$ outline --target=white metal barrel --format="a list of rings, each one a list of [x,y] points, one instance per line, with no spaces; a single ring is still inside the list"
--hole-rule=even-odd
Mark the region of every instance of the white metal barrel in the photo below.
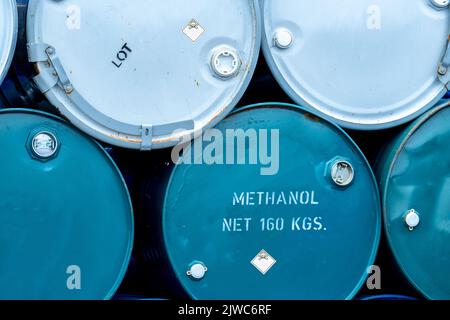
[[[16,46],[17,30],[17,11],[16,4],[15,0],[0,0],[0,84],[1,84],[7,73],[14,54],[15,44]]]
[[[169,147],[175,145],[181,137],[215,125],[233,109],[243,94],[250,80],[257,62],[261,37],[261,24],[258,0],[198,0],[194,2],[181,0],[156,1],[100,0],[30,0],[27,21],[27,36],[29,60],[36,64],[39,74],[34,80],[53,105],[76,126],[96,138],[110,144],[127,148],[146,150]]]
[[[347,0],[343,1],[327,0],[262,0],[264,30],[263,41],[264,54],[274,75],[283,88],[296,102],[318,111],[330,119],[347,128],[367,130],[383,129],[404,123],[416,117],[430,108],[446,93],[450,75],[447,71],[450,61],[450,52],[447,48],[450,25],[449,0]]]

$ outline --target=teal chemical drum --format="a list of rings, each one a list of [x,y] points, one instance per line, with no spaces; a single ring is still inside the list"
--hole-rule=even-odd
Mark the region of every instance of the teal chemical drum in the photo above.
[[[412,284],[428,298],[433,299],[450,299],[450,278],[448,273],[450,266],[450,196],[450,152],[448,146],[450,139],[450,104],[446,102],[430,111],[406,129],[387,149],[379,161],[379,174],[381,181],[381,186],[386,233],[394,255],[400,267]]]
[[[133,214],[129,194],[120,173],[105,151],[95,142],[58,118],[40,112],[3,109],[0,113],[0,139],[2,146],[0,161],[1,174],[0,187],[0,244],[2,255],[0,266],[0,299],[22,299],[27,300],[44,299],[61,300],[108,299],[115,293],[125,273],[130,257],[133,239]]]
[[[219,125],[216,130],[209,131],[181,151],[174,148],[173,155],[183,154],[172,172],[166,192],[162,216],[164,242],[171,265],[185,292],[193,299],[274,299],[351,299],[365,282],[368,267],[373,264],[379,241],[381,225],[381,210],[377,186],[371,170],[364,156],[350,138],[338,127],[296,106],[285,104],[263,104],[247,107],[235,112]]]

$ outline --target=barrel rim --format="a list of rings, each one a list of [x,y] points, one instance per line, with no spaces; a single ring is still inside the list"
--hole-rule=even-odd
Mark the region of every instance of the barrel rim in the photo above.
[[[139,150],[143,141],[140,135],[125,132],[131,128],[133,131],[140,130],[140,126],[124,123],[110,118],[102,113],[98,113],[104,121],[100,120],[87,114],[85,106],[81,106],[77,103],[71,101],[75,108],[65,103],[65,100],[60,98],[64,92],[58,85],[45,92],[44,94],[54,107],[60,111],[68,120],[78,128],[89,135],[99,140],[112,145],[129,149]],[[226,117],[240,101],[249,85],[255,72],[260,52],[262,36],[262,20],[259,0],[246,0],[252,13],[253,19],[252,50],[249,54],[250,63],[241,71],[246,75],[243,75],[239,85],[230,97],[230,102],[219,109],[216,105],[214,115],[200,120],[202,124],[201,129],[194,125],[194,128],[175,135],[173,133],[152,137],[152,149],[160,149],[172,147],[178,143],[180,139],[189,136],[196,135],[202,131],[213,127]],[[38,27],[33,20],[36,9],[40,0],[29,0],[29,7],[27,15],[27,42],[33,42],[37,34],[36,30]],[[35,64],[39,71],[40,62]],[[115,122],[114,126],[106,124]],[[172,124],[164,124],[163,126],[169,126]],[[77,115],[84,114],[83,118]]]
[[[12,30],[12,34],[10,34],[11,40],[9,44],[7,49],[9,52],[7,60],[5,62],[5,69],[0,71],[0,85],[1,85],[8,72],[14,57],[14,55],[17,43],[18,31],[18,12],[17,5],[15,0],[9,0],[9,2],[12,8],[12,24],[13,22]]]
[[[439,93],[432,99],[424,104],[421,108],[405,117],[392,121],[382,123],[370,124],[363,124],[345,121],[334,117],[315,108],[312,103],[310,103],[302,95],[289,85],[288,80],[282,75],[281,70],[277,67],[268,42],[266,38],[267,33],[265,19],[266,12],[265,8],[266,4],[269,0],[262,0],[261,9],[263,17],[262,26],[263,32],[261,45],[264,57],[274,77],[283,90],[295,103],[302,105],[306,109],[317,113],[321,115],[321,117],[333,122],[334,122],[347,129],[361,131],[375,131],[393,128],[409,122],[416,119],[431,109],[443,98],[448,91],[443,83]]]
[[[335,123],[323,118],[316,112],[308,110],[302,106],[289,103],[271,102],[253,104],[239,108],[228,115],[228,117],[250,110],[269,107],[276,107],[280,109],[288,109],[302,113],[308,113],[318,118],[342,135],[357,152],[360,155],[370,174],[374,189],[375,189],[375,198],[377,203],[376,226],[374,243],[372,244],[372,248],[367,265],[368,268],[374,264],[377,256],[381,240],[382,225],[381,212],[382,214],[381,199],[378,184],[374,173],[367,159],[362,151],[350,135]],[[173,181],[178,165],[175,165],[173,168],[165,190],[165,194],[163,202],[162,215],[162,229],[164,246],[168,256],[172,270],[174,271],[173,257],[168,247],[166,222],[164,218],[166,215],[167,200],[169,195],[168,191]],[[345,300],[351,300],[359,293],[367,279],[367,270],[364,270],[360,280],[355,286],[352,292],[347,296]],[[197,299],[193,293],[185,284],[187,282],[181,281],[176,272],[175,273],[181,286],[190,297]]]
[[[404,131],[401,135],[400,141],[396,145],[396,150],[392,157],[389,158],[390,163],[388,169],[383,173],[383,178],[386,177],[383,189],[381,190],[384,227],[389,246],[393,254],[398,265],[405,276],[413,286],[417,290],[428,299],[433,299],[432,295],[424,291],[418,284],[414,277],[410,274],[402,261],[398,257],[398,248],[392,244],[394,243],[391,235],[388,231],[388,223],[387,223],[389,214],[387,208],[387,199],[388,189],[390,186],[390,178],[399,157],[412,136],[425,124],[433,117],[443,110],[450,107],[450,100],[445,99],[440,104],[420,117],[407,128]]]
[[[134,222],[134,211],[129,190],[124,179],[124,178],[115,162],[106,150],[102,147],[100,143],[90,137],[77,129],[65,120],[55,115],[43,111],[31,109],[19,108],[7,108],[3,109],[0,109],[0,116],[3,114],[25,114],[38,115],[46,117],[61,123],[71,128],[74,132],[83,136],[93,143],[97,148],[105,157],[105,158],[111,165],[111,167],[121,182],[125,192],[130,211],[128,217],[131,229],[129,230],[127,250],[124,256],[123,263],[119,271],[115,282],[103,299],[108,300],[112,299],[119,288],[125,276],[131,259],[134,242],[135,229]]]
[[[367,301],[386,300],[396,300],[413,301],[417,301],[418,299],[414,297],[409,296],[400,294],[380,294],[382,295],[366,296],[362,298],[361,297],[361,301]]]

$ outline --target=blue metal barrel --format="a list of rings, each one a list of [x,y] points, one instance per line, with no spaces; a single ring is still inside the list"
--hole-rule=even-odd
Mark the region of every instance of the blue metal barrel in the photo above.
[[[236,111],[212,130],[185,147],[183,155],[192,154],[192,164],[178,162],[174,167],[167,163],[168,174],[161,168],[159,175],[147,174],[141,191],[142,195],[139,214],[148,217],[141,226],[146,225],[148,235],[161,224],[163,243],[169,263],[166,272],[173,271],[173,277],[190,298],[201,299],[350,299],[357,293],[367,277],[367,268],[373,264],[378,247],[381,225],[381,212],[377,186],[367,161],[352,140],[338,127],[294,105],[271,103],[247,107]],[[230,140],[224,146],[221,139],[237,133],[234,147]],[[153,183],[155,179],[165,181],[165,192]],[[148,249],[155,244],[144,237],[141,246]],[[272,161],[255,161],[259,153],[260,160],[264,160],[264,154],[272,155]],[[212,153],[211,141],[217,141],[216,149]],[[157,202],[160,194],[165,194],[164,202]],[[215,155],[216,164],[209,164]]]
[[[450,50],[448,50],[448,36],[450,28],[450,10],[448,1],[428,0],[363,0],[342,2],[331,0],[261,0],[264,28],[262,44],[267,61],[275,77],[286,92],[295,102],[317,111],[324,116],[347,128],[362,130],[373,130],[389,128],[409,121],[419,116],[435,105],[446,92],[449,79]]]
[[[29,61],[35,64],[38,74],[34,79],[39,88],[56,108],[76,126],[93,137],[110,144],[131,149],[148,150],[173,146],[183,137],[216,124],[226,116],[237,104],[249,83],[258,59],[261,36],[260,10],[258,0],[222,0],[218,8],[216,1],[202,0],[192,3],[182,0],[173,0],[157,3],[151,1],[99,0],[95,1],[79,0],[74,1],[30,0],[28,8],[27,35]]]
[[[14,50],[16,45],[18,22],[17,21],[17,9],[15,0],[1,0],[0,3],[0,84],[1,84],[7,73],[14,54]]]
[[[0,111],[0,139],[2,146],[0,192],[0,246],[2,250],[2,262],[0,266],[0,299],[107,299],[113,296],[126,272],[131,253],[133,238],[133,212],[129,195],[121,175],[109,156],[97,143],[79,132],[60,119],[41,112],[17,109],[5,109]]]
[[[439,106],[428,112],[410,126],[386,148],[379,161],[378,174],[380,178],[386,233],[393,253],[402,271],[414,286],[428,298],[433,299],[450,299],[450,280],[448,276],[450,249],[450,239],[449,218],[447,213],[450,209],[449,193],[450,155],[448,147],[448,142],[450,138],[450,103],[446,101]]]

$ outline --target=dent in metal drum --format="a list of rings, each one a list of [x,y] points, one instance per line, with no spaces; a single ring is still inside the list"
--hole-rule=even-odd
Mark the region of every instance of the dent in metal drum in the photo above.
[[[216,124],[235,106],[248,84],[256,64],[260,43],[260,11],[257,2],[252,0],[230,0],[218,1],[202,0],[192,3],[180,0],[172,0],[163,2],[147,1],[99,1],[77,0],[71,1],[31,0],[28,13],[28,45],[40,43],[54,47],[62,68],[74,92],[69,89],[69,95],[63,90],[61,81],[46,91],[45,85],[41,86],[52,103],[74,124],[95,137],[112,144],[129,148],[144,149],[167,147],[175,144],[182,134],[172,134],[175,129],[185,129],[184,134]],[[37,62],[40,72],[50,77],[52,71],[45,67],[45,62]],[[213,57],[219,57],[218,75],[212,67]],[[231,57],[238,57],[233,68],[229,65]]]
[[[0,192],[0,245],[2,249],[2,262],[0,266],[0,299],[50,299],[77,300],[111,298],[119,286],[126,272],[132,249],[133,235],[133,213],[127,189],[118,169],[100,145],[55,117],[32,111],[6,109],[0,112],[0,138],[2,145]],[[51,145],[58,150],[52,154],[33,153],[37,147],[41,149],[50,145],[43,141],[36,144],[35,138],[45,133],[58,142]]]
[[[1,84],[8,71],[11,62],[13,57],[16,43],[17,31],[17,13],[16,2],[13,0],[0,0],[0,84]]]
[[[406,122],[424,112],[436,103],[447,91],[443,83],[439,82],[437,69],[446,51],[450,22],[449,9],[436,9],[429,0],[360,0],[341,2],[330,0],[309,1],[305,0],[264,0],[262,5],[264,27],[263,48],[270,67],[282,87],[297,103],[305,104],[345,127],[368,130],[390,127]],[[289,48],[278,48],[274,41],[274,37],[280,29],[285,36],[287,29],[293,36],[293,42]]]
[[[187,293],[194,299],[276,299],[349,299],[355,295],[367,277],[367,268],[373,264],[378,245],[381,225],[381,211],[376,183],[370,168],[360,151],[343,131],[316,116],[290,105],[267,104],[246,108],[232,114],[216,127],[223,133],[229,129],[280,129],[280,171],[274,176],[261,176],[259,165],[200,165],[178,164],[173,171],[166,193],[163,211],[163,230],[165,246],[175,273]],[[328,174],[329,165],[339,158],[352,164],[355,174],[353,182],[345,187],[338,187]],[[290,192],[302,194],[303,204],[279,200],[282,192],[289,198]],[[266,201],[267,194],[271,196],[275,193],[277,205]],[[247,144],[246,154],[256,150]],[[257,193],[262,192],[262,205]]]
[[[405,131],[400,140],[400,146],[393,156],[388,160],[386,168],[382,174],[385,181],[383,191],[385,226],[390,245],[399,265],[412,284],[427,297],[431,299],[450,299],[450,280],[448,276],[450,265],[450,226],[448,214],[450,210],[450,199],[448,195],[450,191],[450,153],[447,148],[450,140],[450,131],[448,125],[450,118],[450,110],[448,103],[430,111]],[[412,229],[406,224],[405,217],[413,209],[420,217],[419,224]]]

